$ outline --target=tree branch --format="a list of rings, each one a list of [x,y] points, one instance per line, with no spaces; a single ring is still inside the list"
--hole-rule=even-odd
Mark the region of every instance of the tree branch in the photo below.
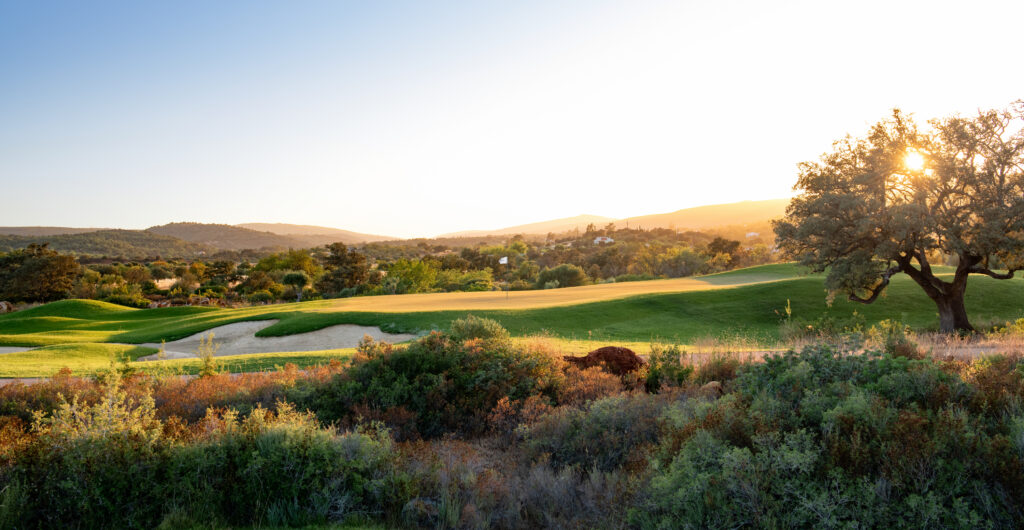
[[[864,304],[869,304],[875,301],[888,284],[889,284],[891,276],[902,271],[902,266],[896,265],[883,272],[881,282],[870,290],[870,295],[866,298],[860,297],[852,293],[848,295],[848,300]]]
[[[1016,271],[1015,269],[1011,269],[1005,274],[996,272],[979,265],[976,265],[968,269],[969,273],[983,274],[995,279],[1001,280],[1012,279]]]

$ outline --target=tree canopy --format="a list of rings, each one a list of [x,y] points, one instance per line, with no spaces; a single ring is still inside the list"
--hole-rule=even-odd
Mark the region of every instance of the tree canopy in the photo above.
[[[73,256],[62,255],[48,248],[47,244],[30,244],[24,249],[16,250],[7,254],[0,254],[0,299],[15,302],[46,302],[66,298],[70,292],[75,278],[79,270],[78,262]]]
[[[981,274],[998,279],[1010,279],[1024,262],[1024,102],[1018,101],[1006,109],[980,111],[973,117],[955,116],[932,120],[920,128],[911,117],[895,109],[891,117],[874,125],[865,137],[840,139],[819,161],[801,163],[796,188],[800,193],[789,205],[785,218],[774,224],[781,248],[815,271],[828,271],[826,285],[831,292],[847,294],[852,301],[874,303],[896,273],[904,273],[914,280],[937,305],[942,331],[972,331],[963,302],[969,274]],[[946,261],[956,268],[951,275],[939,274],[932,265]]]

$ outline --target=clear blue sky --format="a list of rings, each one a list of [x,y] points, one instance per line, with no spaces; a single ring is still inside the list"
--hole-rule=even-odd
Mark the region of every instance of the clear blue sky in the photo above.
[[[586,213],[618,217],[670,211],[695,205],[788,196],[798,161],[815,158],[843,133],[859,133],[896,105],[923,118],[1006,104],[1024,96],[1024,69],[1020,68],[1019,22],[1024,19],[1024,2],[658,2],[654,1],[378,2],[65,2],[0,0],[0,225],[43,225],[141,228],[172,221],[305,223],[400,236],[427,236],[460,229],[491,228]]]

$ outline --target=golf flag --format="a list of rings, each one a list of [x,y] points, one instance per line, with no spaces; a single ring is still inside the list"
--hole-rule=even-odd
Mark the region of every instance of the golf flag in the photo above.
[[[499,264],[508,264],[508,258],[506,255],[505,257],[501,257],[499,260]]]

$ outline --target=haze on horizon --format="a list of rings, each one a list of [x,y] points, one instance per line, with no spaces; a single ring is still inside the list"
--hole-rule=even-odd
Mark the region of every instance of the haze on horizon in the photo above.
[[[0,184],[3,190],[0,224],[139,228],[182,220],[223,223],[276,222],[330,226],[359,232],[409,237],[509,226],[585,213],[618,218],[674,211],[685,207],[789,196],[799,161],[814,159],[845,133],[859,134],[896,106],[924,118],[1005,105],[1023,96],[1024,70],[1018,68],[1018,22],[1024,18],[1022,2],[847,2],[540,2],[505,3],[203,2],[144,3],[0,2]]]

